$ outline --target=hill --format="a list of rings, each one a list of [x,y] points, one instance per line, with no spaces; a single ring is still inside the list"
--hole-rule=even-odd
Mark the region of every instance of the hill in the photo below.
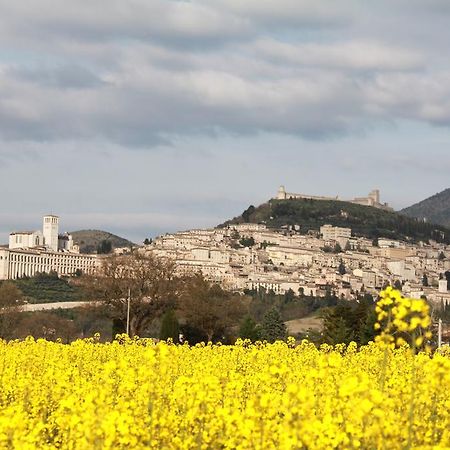
[[[99,245],[103,242],[110,242],[112,248],[136,246],[135,244],[130,241],[126,239],[105,231],[97,230],[81,230],[75,231],[69,233],[73,236],[74,242],[80,246],[80,253],[91,253],[96,252]]]
[[[279,200],[273,199],[257,207],[251,206],[239,216],[226,222],[222,226],[244,222],[257,223],[263,223],[272,228],[280,228],[287,225],[300,225],[302,232],[310,230],[319,230],[320,226],[327,224],[344,227],[350,227],[355,236],[362,236],[372,239],[379,237],[385,237],[393,239],[403,239],[415,241],[433,239],[439,242],[450,243],[450,229],[443,226],[428,223],[393,212],[383,210],[342,201],[299,199]]]
[[[399,212],[410,217],[414,217],[420,219],[425,219],[429,222],[435,223],[449,227],[450,227],[450,188],[447,189],[411,206],[404,209]]]

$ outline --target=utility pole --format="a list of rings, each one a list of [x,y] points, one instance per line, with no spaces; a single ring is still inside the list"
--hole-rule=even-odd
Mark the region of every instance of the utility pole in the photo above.
[[[442,345],[442,319],[440,318],[438,322],[438,347],[439,349]]]
[[[131,295],[130,288],[128,289],[127,306],[127,314],[126,329],[126,333],[129,337],[130,319],[130,307]]]

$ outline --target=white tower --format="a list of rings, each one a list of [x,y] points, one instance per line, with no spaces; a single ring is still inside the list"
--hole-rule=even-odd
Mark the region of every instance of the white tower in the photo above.
[[[277,199],[286,199],[286,193],[285,188],[283,185],[279,187],[277,195]]]
[[[58,243],[59,221],[59,217],[52,215],[46,215],[43,219],[43,228],[44,244],[51,250],[57,252],[58,250]]]

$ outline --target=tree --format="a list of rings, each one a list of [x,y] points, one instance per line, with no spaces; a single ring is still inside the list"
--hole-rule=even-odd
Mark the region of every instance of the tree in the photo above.
[[[284,297],[284,302],[286,303],[290,303],[294,301],[295,297],[295,292],[290,288],[285,292]]]
[[[446,257],[443,251],[441,251],[438,256],[438,260],[441,261],[445,260],[446,258]]]
[[[260,327],[256,323],[250,316],[246,316],[241,323],[239,331],[239,337],[243,339],[248,339],[254,342],[260,339]]]
[[[20,306],[23,302],[23,294],[14,283],[7,281],[0,283],[0,337],[7,339],[12,338],[14,334],[14,329],[18,319],[18,314],[20,314]]]
[[[242,237],[239,241],[240,245],[243,247],[251,247],[255,245],[255,242],[253,237],[248,238],[244,237]]]
[[[107,254],[111,253],[112,249],[112,242],[109,240],[103,240],[98,244],[97,249],[97,253],[100,254]]]
[[[279,311],[275,308],[271,308],[264,316],[261,326],[261,338],[269,342],[274,342],[277,340],[282,340],[286,339],[287,335],[287,331],[286,326],[282,320]]]
[[[245,222],[249,222],[251,214],[253,214],[255,210],[255,207],[252,205],[251,205],[242,213],[242,217],[244,221]]]
[[[111,256],[103,260],[96,274],[92,276],[83,276],[81,279],[88,295],[92,300],[96,300],[107,306],[106,310],[116,324],[121,324],[124,332],[127,315],[127,301],[129,295],[130,301],[130,336],[142,335],[154,318],[158,317],[167,310],[173,307],[182,290],[185,279],[175,275],[175,266],[173,262],[163,258],[159,258],[149,254],[135,253],[117,256]]]
[[[203,336],[207,341],[222,340],[229,336],[233,328],[239,321],[246,312],[246,298],[238,294],[234,294],[224,290],[217,284],[212,285],[208,282],[200,275],[196,275],[187,282],[178,302],[178,308],[180,315],[180,320],[184,321],[191,331],[197,330],[197,336]]]
[[[342,252],[342,248],[340,244],[338,243],[336,243],[334,247],[333,252],[337,254]]]
[[[327,317],[326,315],[324,322],[324,330],[323,334],[325,342],[332,345],[343,343],[347,344],[352,341],[354,336],[352,330],[348,326],[344,318],[339,316],[335,317],[331,316]]]
[[[346,274],[346,268],[344,262],[341,260],[338,268],[339,274],[342,275]]]
[[[370,341],[374,341],[375,337],[378,333],[375,330],[375,324],[377,321],[377,316],[374,307],[371,308],[366,311],[366,317],[363,323],[361,324],[360,329],[358,335],[360,345],[366,345]]]
[[[176,344],[179,340],[180,328],[178,320],[173,310],[169,308],[163,316],[161,325],[160,334],[159,338],[163,340],[172,339]]]
[[[429,285],[428,277],[426,273],[424,273],[422,280],[422,284],[424,287],[428,287]]]
[[[144,245],[150,245],[152,243],[152,239],[146,238],[145,237],[144,243],[143,241]]]

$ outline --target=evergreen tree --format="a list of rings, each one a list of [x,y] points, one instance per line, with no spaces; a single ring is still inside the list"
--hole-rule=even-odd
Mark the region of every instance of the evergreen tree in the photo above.
[[[429,285],[429,283],[428,278],[426,273],[425,272],[422,279],[422,283],[424,287],[428,287]]]
[[[179,341],[179,337],[180,329],[178,320],[173,310],[168,310],[163,316],[161,325],[160,334],[160,340],[166,340],[170,338],[176,343]]]
[[[109,240],[103,240],[98,244],[97,249],[97,253],[100,254],[107,254],[111,253],[112,249],[112,242]]]
[[[365,320],[360,329],[358,338],[361,345],[366,345],[370,341],[374,340],[377,333],[375,330],[374,326],[377,320],[377,316],[373,307],[367,310],[367,314]]]
[[[352,341],[354,336],[352,330],[347,326],[346,322],[343,317],[331,315],[325,318],[324,323],[324,334],[323,334],[325,342],[332,345],[343,343],[347,344]]]
[[[346,269],[345,265],[341,259],[338,269],[340,275],[342,275],[346,274]]]
[[[293,301],[295,298],[295,293],[292,289],[288,289],[285,293],[284,295],[284,299],[285,303],[289,303]]]
[[[248,339],[254,342],[260,339],[260,328],[256,323],[251,317],[247,316],[241,323],[239,331],[239,337],[243,339]]]
[[[262,339],[272,343],[278,340],[284,340],[287,335],[287,331],[286,326],[282,320],[279,311],[275,308],[273,308],[267,312],[264,317],[261,326],[261,337]]]
[[[250,217],[253,213],[255,211],[255,207],[252,205],[251,205],[242,213],[242,217],[245,223],[250,221]]]

